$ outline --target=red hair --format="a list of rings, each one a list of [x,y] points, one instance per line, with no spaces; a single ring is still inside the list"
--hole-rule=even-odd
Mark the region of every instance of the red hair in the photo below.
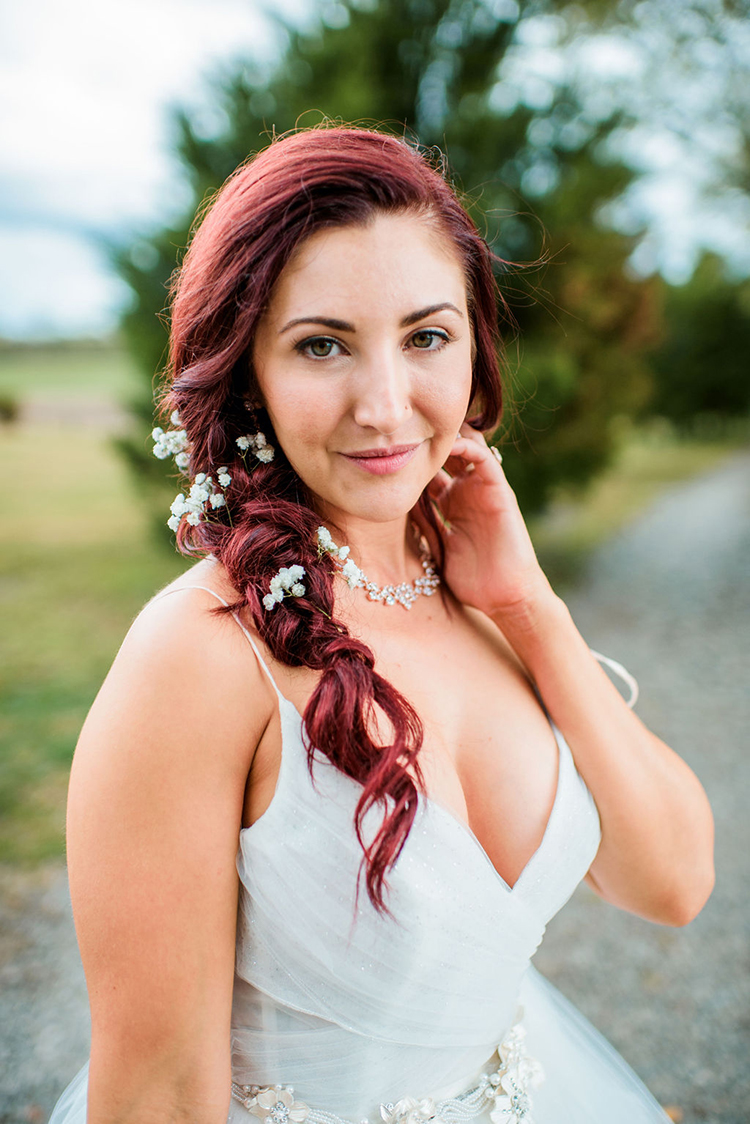
[[[278,139],[229,178],[198,227],[173,288],[167,412],[176,408],[189,437],[193,473],[228,465],[233,481],[227,496],[232,519],[222,507],[194,528],[183,519],[178,532],[178,546],[185,554],[212,554],[223,564],[239,596],[233,611],[246,607],[259,634],[274,657],[289,666],[305,666],[323,672],[303,714],[310,770],[315,750],[324,753],[338,769],[362,784],[354,826],[363,849],[368,895],[378,910],[385,910],[385,875],[399,856],[415,817],[422,780],[418,757],[424,735],[418,715],[405,698],[374,670],[374,654],[334,618],[334,577],[330,558],[318,559],[313,499],[278,447],[260,400],[250,362],[254,335],[280,273],[304,239],[323,228],[366,223],[377,213],[413,213],[435,224],[454,246],[465,271],[474,349],[471,424],[481,431],[496,427],[502,409],[497,297],[490,250],[444,177],[444,171],[407,142],[382,132],[348,127],[327,127],[300,131]],[[234,442],[249,429],[248,403],[277,451],[274,461],[248,470]],[[304,565],[306,596],[285,599],[273,612],[264,611],[261,600],[278,568],[296,564]],[[375,707],[386,716],[392,733],[390,745],[378,745],[371,737]],[[363,818],[374,805],[383,809],[381,826],[369,843],[363,838]],[[434,522],[431,505],[423,494],[420,509]]]

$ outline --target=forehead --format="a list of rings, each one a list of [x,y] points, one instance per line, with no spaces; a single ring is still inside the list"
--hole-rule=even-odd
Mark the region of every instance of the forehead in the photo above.
[[[399,213],[394,215],[378,214],[367,223],[323,229],[310,236],[299,247],[284,269],[274,289],[268,311],[271,320],[309,310],[311,302],[321,314],[335,303],[341,316],[345,309],[369,308],[372,312],[392,307],[399,312],[451,300],[460,308],[466,305],[466,281],[463,265],[451,240],[426,216]]]

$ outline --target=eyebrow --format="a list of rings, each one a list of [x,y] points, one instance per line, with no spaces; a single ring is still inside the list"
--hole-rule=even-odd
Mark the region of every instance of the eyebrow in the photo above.
[[[279,331],[280,335],[294,327],[303,324],[311,324],[320,325],[336,331],[347,332],[355,332],[355,327],[350,323],[342,320],[320,316],[312,316],[292,319]],[[426,307],[411,313],[402,319],[400,326],[407,327],[438,312],[447,310],[452,311],[461,316],[461,312],[452,302],[440,302]]]

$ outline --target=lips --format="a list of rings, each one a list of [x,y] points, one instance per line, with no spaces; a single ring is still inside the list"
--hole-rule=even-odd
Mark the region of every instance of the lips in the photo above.
[[[384,448],[376,448],[349,453],[340,454],[346,459],[371,474],[382,475],[395,472],[409,462],[419,447],[420,443],[395,446]]]

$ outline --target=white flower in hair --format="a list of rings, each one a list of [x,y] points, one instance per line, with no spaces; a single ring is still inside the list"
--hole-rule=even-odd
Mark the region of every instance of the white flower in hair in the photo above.
[[[328,529],[324,526],[320,526],[317,530],[318,552],[320,557],[323,554],[329,554],[336,560],[343,561],[347,558],[350,552],[350,547],[346,546],[339,548],[335,543]]]
[[[239,449],[244,453],[251,450],[257,459],[263,463],[269,463],[274,458],[275,452],[275,447],[269,443],[263,433],[258,432],[252,435],[244,435],[236,438],[236,443]]]
[[[360,585],[363,577],[361,569],[351,560],[347,560],[341,568],[341,572],[350,589],[353,589]]]
[[[170,506],[171,515],[166,524],[176,533],[184,516],[189,525],[196,526],[213,512],[226,506],[225,490],[232,482],[225,465],[218,470],[216,483],[211,475],[201,472],[197,474],[186,497],[184,492],[179,493]]]
[[[321,552],[330,553],[335,546],[331,534],[325,526],[320,526],[317,530],[318,545]]]
[[[269,585],[270,592],[263,597],[262,602],[265,609],[270,611],[287,596],[298,597],[305,596],[306,588],[300,580],[305,574],[305,569],[300,565],[293,565],[289,567],[283,567],[271,579]]]
[[[151,435],[154,442],[153,455],[159,459],[166,459],[170,456],[177,456],[186,452],[188,443],[187,434],[184,429],[164,431],[161,427],[154,427]]]

